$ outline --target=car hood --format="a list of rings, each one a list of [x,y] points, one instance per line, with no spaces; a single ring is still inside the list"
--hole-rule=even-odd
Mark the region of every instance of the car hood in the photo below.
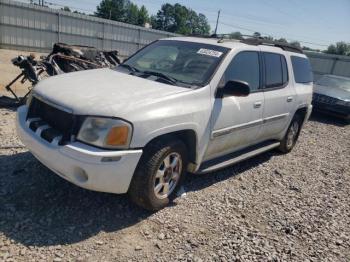
[[[337,87],[333,87],[323,86],[315,84],[314,87],[314,93],[322,94],[325,95],[336,98],[344,100],[350,100],[350,92],[345,90],[345,89]]]
[[[191,89],[161,83],[109,69],[95,69],[65,74],[48,78],[39,82],[34,89],[34,96],[37,96],[46,101],[64,108],[75,114],[92,115],[117,116],[121,113],[129,110],[133,110],[141,104],[144,106],[148,104],[161,100],[162,98],[183,92],[187,92]]]

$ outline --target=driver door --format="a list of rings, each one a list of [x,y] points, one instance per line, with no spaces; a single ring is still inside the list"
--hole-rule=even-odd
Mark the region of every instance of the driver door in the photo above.
[[[251,92],[247,97],[227,96],[220,98],[216,98],[213,107],[211,140],[210,140],[204,160],[209,160],[235,151],[254,144],[259,140],[260,131],[263,121],[264,95],[259,89],[261,85],[261,59],[258,51],[244,51],[235,55],[231,62],[227,68],[218,87],[222,89],[226,82],[230,80],[238,80],[248,82]]]

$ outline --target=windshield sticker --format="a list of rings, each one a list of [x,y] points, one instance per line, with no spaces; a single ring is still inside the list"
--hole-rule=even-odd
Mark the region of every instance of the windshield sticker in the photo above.
[[[223,53],[218,51],[207,49],[202,48],[198,50],[197,53],[198,54],[206,55],[214,57],[218,57],[219,58]]]

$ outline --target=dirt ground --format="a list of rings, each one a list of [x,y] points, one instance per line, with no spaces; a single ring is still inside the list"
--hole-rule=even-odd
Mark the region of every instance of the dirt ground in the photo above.
[[[297,146],[290,154],[282,155],[272,151],[218,172],[202,176],[188,175],[184,185],[186,196],[177,198],[172,205],[156,213],[151,213],[141,209],[130,202],[126,196],[100,193],[84,190],[69,183],[54,174],[33,157],[21,144],[16,135],[15,126],[15,111],[0,108],[0,261],[202,261],[350,261],[350,126],[331,118],[315,114],[304,128]]]
[[[42,53],[30,52],[15,50],[0,49],[0,95],[4,95],[5,94],[10,96],[10,93],[6,92],[4,88],[7,84],[11,82],[17,75],[21,73],[21,70],[17,67],[12,64],[11,60],[16,57],[20,55],[29,56],[27,55],[34,54],[37,59],[39,59],[41,55],[46,55]],[[29,82],[22,84],[18,81],[13,85],[13,89],[21,94],[25,93],[29,85]]]

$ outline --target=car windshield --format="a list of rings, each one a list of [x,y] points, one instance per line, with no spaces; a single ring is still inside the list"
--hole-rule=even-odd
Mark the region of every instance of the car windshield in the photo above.
[[[207,84],[211,78],[219,64],[229,49],[224,47],[199,43],[173,40],[160,40],[146,47],[125,61],[125,62],[119,66],[126,69],[131,73],[137,76],[144,77],[154,76],[155,80],[165,82],[170,84],[189,87],[196,86],[203,86]]]
[[[341,78],[329,76],[323,76],[315,83],[322,86],[332,87],[336,87],[344,89],[348,91],[350,91],[350,79]]]

